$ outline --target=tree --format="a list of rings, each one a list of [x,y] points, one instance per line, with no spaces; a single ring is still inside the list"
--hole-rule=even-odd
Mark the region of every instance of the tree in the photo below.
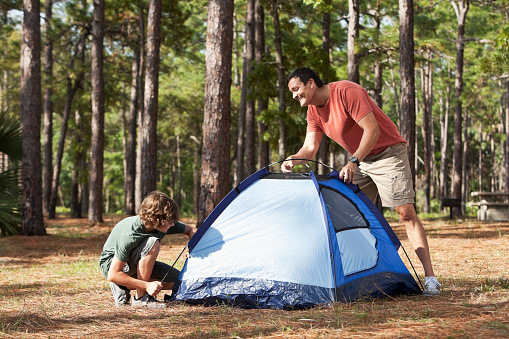
[[[349,15],[348,38],[348,46],[347,50],[348,54],[348,80],[359,84],[359,66],[360,58],[358,54],[359,21],[359,0],[349,0]]]
[[[23,151],[22,164],[23,206],[22,214],[21,233],[25,235],[46,235],[46,230],[43,220],[42,187],[41,150],[40,136],[42,107],[41,98],[41,45],[40,16],[40,2],[36,0],[23,0],[23,33],[21,55],[21,91],[20,100],[21,104],[22,142]]]
[[[51,29],[52,10],[53,2],[52,0],[47,0],[45,4],[45,27],[46,39],[44,49],[44,67],[45,77],[44,100],[44,130],[43,134],[44,140],[43,182],[43,213],[47,214],[50,208],[51,188],[53,175],[52,160],[53,148],[53,102],[51,97],[53,94],[52,77],[53,79],[53,38],[50,33]]]
[[[50,203],[48,211],[48,218],[55,218],[55,214],[57,201],[57,197],[63,157],[65,142],[68,126],[69,119],[71,115],[72,103],[75,95],[79,88],[82,87],[82,82],[85,76],[83,71],[78,71],[78,74],[74,80],[74,85],[72,82],[71,73],[76,70],[74,68],[75,58],[79,57],[80,60],[83,64],[85,56],[85,35],[83,35],[79,41],[74,55],[71,60],[69,67],[69,72],[66,80],[67,84],[65,105],[62,119],[59,144],[53,170],[53,175],[51,183],[50,199]]]
[[[202,168],[200,201],[197,225],[203,222],[205,218],[229,191],[229,139],[230,117],[230,93],[232,60],[233,12],[234,5],[233,0],[209,0],[208,5],[207,39],[205,83],[205,95],[203,133]]]
[[[142,196],[144,198],[147,194],[156,189],[157,183],[157,127],[159,71],[160,39],[162,4],[162,0],[151,0],[149,6],[147,29],[147,59],[145,85],[145,93],[143,121],[142,130],[142,178],[141,182]]]
[[[88,221],[93,224],[103,221],[103,213],[102,209],[103,197],[102,193],[103,185],[104,155],[104,120],[105,108],[103,64],[104,46],[103,47],[104,27],[104,20],[105,0],[94,0],[94,10],[92,28],[92,48],[91,52],[92,64],[92,118],[91,127],[92,127],[90,159],[89,200],[88,217]]]
[[[260,118],[267,109],[269,105],[266,93],[266,89],[262,88],[262,82],[257,81],[258,92],[257,109],[258,131],[258,168],[261,168],[270,164],[270,154],[269,143],[265,139],[265,134],[268,129],[267,125]],[[255,0],[255,60],[258,67],[263,69],[263,65],[265,53],[265,17],[264,8],[259,0]]]
[[[132,215],[136,214],[135,193],[136,167],[136,137],[139,95],[140,59],[140,48],[134,47],[134,57],[132,62],[130,100],[130,104],[129,115],[126,123],[127,127],[125,163],[124,202],[124,210],[126,214]]]
[[[464,45],[465,22],[469,7],[469,0],[459,0],[458,3],[451,1],[450,2],[456,14],[458,27],[458,30],[456,42],[456,54],[455,77],[455,88],[454,95],[455,101],[454,124],[454,133],[453,164],[452,194],[456,199],[461,199],[462,185],[462,149],[463,145],[462,140],[462,101],[461,97],[463,86]],[[455,214],[462,213],[456,209]]]
[[[413,178],[415,184],[415,122],[415,89],[414,66],[414,46],[413,29],[414,25],[413,18],[413,0],[399,0],[399,27],[400,31],[399,35],[400,53],[400,115],[399,119],[400,123],[400,133],[408,141],[408,155]]]
[[[247,0],[246,29],[245,35],[246,43],[246,84],[246,96],[245,139],[245,166],[246,174],[251,174],[255,171],[256,165],[256,160],[255,120],[255,101],[253,97],[253,85],[254,81],[249,77],[252,75],[255,58],[255,13],[256,9],[255,4],[255,0]]]
[[[279,117],[278,121],[279,131],[278,146],[279,161],[286,159],[286,125],[285,121],[286,109],[286,83],[285,68],[283,64],[282,36],[279,17],[277,0],[271,0],[271,14],[273,18],[273,22],[275,34],[274,33],[276,52],[276,60],[278,79],[278,101]]]

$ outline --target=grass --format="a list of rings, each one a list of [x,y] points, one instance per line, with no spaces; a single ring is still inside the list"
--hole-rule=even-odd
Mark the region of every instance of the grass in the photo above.
[[[98,270],[98,258],[110,230],[122,216],[113,215],[104,224],[91,227],[84,220],[65,217],[47,221],[49,236],[27,237],[17,236],[0,239],[0,338],[154,338],[276,338],[391,337],[427,338],[440,337],[505,338],[509,336],[509,265],[507,259],[509,255],[509,223],[491,223],[468,219],[461,221],[434,217],[424,220],[435,270],[444,288],[443,293],[437,297],[409,296],[392,296],[381,299],[366,299],[346,304],[339,303],[302,310],[283,311],[273,310],[244,310],[221,305],[213,307],[193,306],[182,303],[173,303],[169,309],[154,311],[114,307],[108,284]],[[164,238],[160,258],[172,265],[186,243],[185,236],[178,235]],[[390,219],[391,225],[401,240],[418,273],[423,271],[407,240],[404,226]],[[177,262],[177,267],[183,267],[184,256]],[[402,255],[403,261],[409,266],[408,260]]]

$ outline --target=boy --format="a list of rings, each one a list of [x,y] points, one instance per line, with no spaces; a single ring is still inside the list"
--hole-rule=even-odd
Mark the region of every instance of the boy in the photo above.
[[[146,196],[141,205],[139,216],[128,217],[119,222],[113,229],[104,245],[100,260],[100,266],[102,274],[110,283],[116,306],[129,305],[130,297],[130,290],[136,290],[136,294],[132,301],[132,306],[137,307],[162,308],[167,306],[164,302],[160,302],[155,298],[162,289],[168,290],[172,288],[180,272],[169,265],[156,260],[160,250],[160,242],[166,234],[184,233],[191,238],[195,233],[197,229],[179,222],[179,208],[176,202],[163,193],[154,190]]]

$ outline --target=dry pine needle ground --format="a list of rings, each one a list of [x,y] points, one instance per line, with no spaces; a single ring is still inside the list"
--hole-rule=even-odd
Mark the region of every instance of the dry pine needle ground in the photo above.
[[[451,222],[445,219],[425,221],[435,270],[443,286],[443,294],[437,297],[411,296],[398,296],[292,311],[262,310],[245,310],[221,306],[206,307],[175,303],[168,309],[155,311],[115,307],[107,282],[102,277],[98,268],[98,258],[109,231],[121,217],[108,218],[103,225],[88,227],[85,220],[61,217],[47,221],[49,235],[44,237],[16,237],[0,238],[0,338],[254,338],[372,338],[402,337],[509,338],[509,223],[487,223],[470,220]],[[161,259],[171,265],[185,245],[186,237],[180,235],[164,238]],[[400,238],[419,274],[423,271],[407,240],[404,227],[393,221],[392,226]],[[406,258],[400,249],[404,262],[410,267]],[[182,258],[176,266],[182,267]]]

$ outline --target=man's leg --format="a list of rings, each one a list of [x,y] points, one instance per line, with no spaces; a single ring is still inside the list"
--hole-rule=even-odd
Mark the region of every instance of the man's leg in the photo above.
[[[394,207],[399,216],[401,221],[404,223],[410,243],[420,260],[423,266],[426,277],[434,276],[433,268],[432,267],[427,239],[423,226],[414,208],[413,204],[405,204],[405,205]]]

